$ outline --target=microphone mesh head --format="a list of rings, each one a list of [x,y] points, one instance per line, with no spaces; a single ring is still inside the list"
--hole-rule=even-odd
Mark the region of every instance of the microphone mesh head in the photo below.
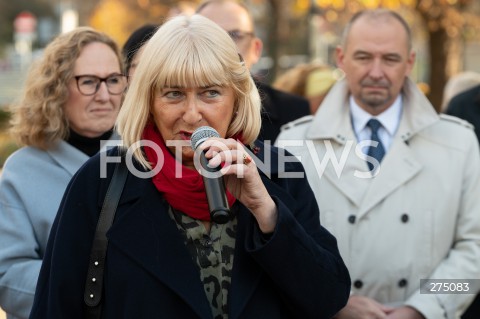
[[[207,126],[203,126],[198,128],[192,133],[191,140],[191,146],[193,150],[196,150],[198,146],[202,143],[207,139],[211,137],[220,137],[219,133],[214,129],[211,127]]]

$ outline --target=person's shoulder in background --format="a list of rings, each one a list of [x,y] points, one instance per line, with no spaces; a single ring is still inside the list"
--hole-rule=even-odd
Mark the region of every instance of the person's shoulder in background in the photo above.
[[[458,116],[458,114],[464,114],[469,107],[469,105],[476,104],[480,104],[480,84],[460,93],[452,97],[448,104],[446,108],[445,113],[451,115]]]
[[[299,118],[310,114],[310,110],[308,101],[302,97],[278,90],[264,83],[256,81],[257,88],[258,88],[262,103],[262,126],[259,139],[262,140],[274,142],[280,132],[280,127],[285,124]]]
[[[462,119],[467,121],[473,125],[477,138],[480,143],[480,85],[478,85],[453,97],[450,101],[445,112],[445,114],[451,115]]]
[[[454,97],[475,87],[480,86],[480,73],[469,71],[456,74],[449,78],[446,84],[443,92],[442,107],[442,111],[445,111]]]

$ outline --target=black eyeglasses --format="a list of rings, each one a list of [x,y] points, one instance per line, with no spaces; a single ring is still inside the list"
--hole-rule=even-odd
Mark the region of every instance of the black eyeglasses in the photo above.
[[[234,41],[234,42],[238,42],[242,40],[247,37],[254,37],[254,33],[252,32],[243,31],[237,30],[230,30],[232,31],[227,31],[227,32],[229,35]]]
[[[125,75],[119,74],[113,74],[105,78],[101,78],[97,76],[93,75],[80,75],[73,77],[76,79],[77,87],[80,93],[87,96],[93,95],[97,93],[99,89],[102,82],[105,82],[108,92],[113,95],[117,95],[121,94],[125,91],[127,84],[127,79]]]

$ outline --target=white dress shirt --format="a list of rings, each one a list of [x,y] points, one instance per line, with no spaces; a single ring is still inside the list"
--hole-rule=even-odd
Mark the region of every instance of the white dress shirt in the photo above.
[[[400,94],[392,105],[382,113],[376,116],[373,116],[364,110],[357,104],[351,95],[349,100],[350,104],[350,110],[353,128],[358,142],[371,139],[371,129],[367,125],[368,121],[373,118],[378,120],[382,125],[378,131],[378,135],[383,145],[386,153],[390,147],[391,143],[399,125],[402,112],[402,98]]]

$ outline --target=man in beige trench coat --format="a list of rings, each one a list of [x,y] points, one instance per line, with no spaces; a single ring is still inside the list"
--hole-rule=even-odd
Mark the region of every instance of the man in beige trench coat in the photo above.
[[[456,118],[437,114],[432,106],[408,77],[414,64],[415,54],[411,47],[411,33],[405,21],[395,12],[380,9],[360,13],[354,16],[345,31],[342,44],[337,50],[337,62],[347,75],[334,86],[314,116],[300,119],[285,125],[276,143],[300,157],[319,204],[322,224],[336,236],[341,253],[350,271],[352,280],[352,293],[346,307],[338,314],[337,318],[426,318],[430,319],[459,318],[478,291],[478,279],[480,275],[480,156],[478,144],[470,124]],[[429,284],[420,290],[420,279],[436,279],[437,286]],[[378,130],[369,124],[371,119],[378,120]],[[468,289],[470,294],[462,294]]]

